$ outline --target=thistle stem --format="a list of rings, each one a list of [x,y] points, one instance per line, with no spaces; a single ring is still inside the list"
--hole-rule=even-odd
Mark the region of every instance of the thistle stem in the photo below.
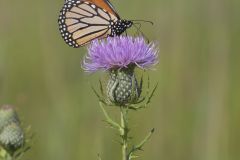
[[[0,148],[0,160],[14,160],[14,159],[5,149],[1,148],[1,145]]]
[[[128,113],[128,109],[124,107],[121,106],[120,108],[121,110],[121,126],[120,133],[122,140],[122,160],[129,160],[127,159],[128,157],[128,121],[127,117]]]

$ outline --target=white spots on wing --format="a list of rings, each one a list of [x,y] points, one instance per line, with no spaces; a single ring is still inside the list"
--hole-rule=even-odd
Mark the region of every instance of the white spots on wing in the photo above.
[[[97,7],[93,4],[90,6],[95,9]]]
[[[118,20],[117,16],[113,13],[111,13],[100,7],[94,4],[90,1],[90,2],[83,0],[65,0],[65,3],[60,13],[59,18],[59,27],[61,34],[63,38],[67,44],[73,47],[78,47],[83,45],[87,43],[96,38],[102,38],[111,35],[112,31],[116,31],[117,30],[112,28],[113,24],[112,22],[115,22],[114,23]]]

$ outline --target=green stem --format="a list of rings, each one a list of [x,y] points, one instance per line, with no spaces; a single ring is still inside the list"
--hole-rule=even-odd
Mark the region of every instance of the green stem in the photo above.
[[[128,110],[127,108],[121,106],[120,108],[121,110],[121,125],[120,134],[122,138],[122,160],[129,160],[127,159],[128,153],[128,122],[127,118]]]
[[[0,160],[14,160],[14,159],[5,149],[1,148],[1,145],[0,148]]]

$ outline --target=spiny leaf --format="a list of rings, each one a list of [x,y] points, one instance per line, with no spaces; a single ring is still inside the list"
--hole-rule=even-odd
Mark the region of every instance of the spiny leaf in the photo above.
[[[150,94],[149,93],[150,87],[150,78],[148,74],[147,87],[146,95]]]
[[[140,91],[140,95],[139,96],[141,95],[143,84],[143,76],[142,74],[140,81],[139,87]]]
[[[154,133],[155,129],[153,128],[149,133],[142,141],[143,142],[141,142],[134,148],[138,149],[142,149],[143,145],[149,140],[153,133]]]
[[[99,80],[100,89],[102,96],[104,96],[104,92],[102,83],[100,79]]]
[[[133,154],[134,152],[138,151],[142,151],[142,149],[144,145],[151,137],[154,132],[155,129],[153,128],[148,134],[138,145],[134,146],[133,146],[128,155],[129,159]]]
[[[149,104],[158,86],[158,83],[157,83],[151,93],[146,104]]]
[[[102,99],[98,93],[92,85],[91,87],[92,89],[95,94],[99,99],[100,101]]]
[[[103,105],[100,101],[99,103],[101,108],[106,119],[107,124],[108,123],[113,127],[117,129],[121,129],[121,126],[110,118],[110,117],[103,106]]]

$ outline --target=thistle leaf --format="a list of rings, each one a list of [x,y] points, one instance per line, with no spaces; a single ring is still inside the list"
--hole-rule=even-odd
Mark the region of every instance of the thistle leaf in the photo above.
[[[143,149],[144,144],[150,139],[155,130],[154,127],[148,134],[138,145],[134,146],[133,146],[128,155],[129,158],[127,159],[131,160],[130,156],[131,158],[134,152],[135,153],[137,151],[142,151]]]
[[[106,119],[105,121],[111,126],[116,129],[120,130],[121,128],[121,126],[116,122],[112,120],[108,114],[103,106],[103,103],[101,102],[99,102],[99,104],[101,108]]]
[[[98,92],[96,90],[92,85],[91,87],[92,89],[95,94],[98,98],[100,101],[102,99]]]
[[[104,92],[102,83],[100,79],[99,80],[99,85],[102,96],[104,96]]]

